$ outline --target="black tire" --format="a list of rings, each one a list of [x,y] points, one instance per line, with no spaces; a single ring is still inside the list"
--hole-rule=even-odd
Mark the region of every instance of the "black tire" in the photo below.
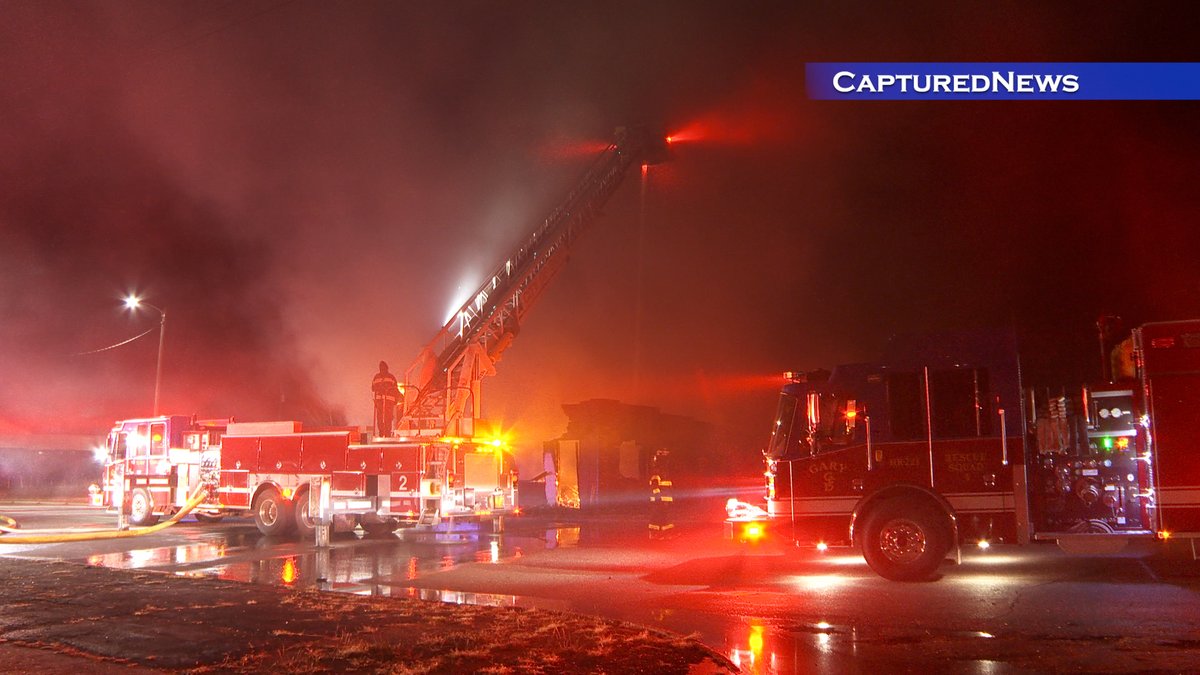
[[[151,526],[158,522],[160,516],[153,514],[154,503],[150,493],[145,488],[135,488],[131,494],[130,503],[130,511],[129,522],[135,526]]]
[[[253,510],[255,523],[260,532],[266,536],[281,536],[290,532],[295,525],[293,514],[292,503],[282,497],[279,491],[273,488],[267,488],[258,495],[254,502]]]
[[[893,502],[881,505],[870,514],[865,522],[862,552],[869,566],[882,577],[896,581],[924,581],[932,579],[952,544],[943,517],[932,507],[922,505],[909,505]]]
[[[316,523],[310,515],[309,488],[301,488],[296,493],[293,502],[295,529],[299,537],[304,538],[311,538],[315,536]]]
[[[193,513],[197,522],[207,524],[213,524],[221,522],[224,518],[224,514]]]

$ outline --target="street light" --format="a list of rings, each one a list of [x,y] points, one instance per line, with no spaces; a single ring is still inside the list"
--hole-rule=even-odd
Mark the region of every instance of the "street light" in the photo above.
[[[141,306],[148,307],[160,313],[160,331],[157,358],[153,409],[152,416],[157,417],[159,413],[159,395],[160,391],[163,349],[165,331],[166,311],[152,304],[142,301],[138,296],[131,294],[124,299],[125,308],[135,312]]]

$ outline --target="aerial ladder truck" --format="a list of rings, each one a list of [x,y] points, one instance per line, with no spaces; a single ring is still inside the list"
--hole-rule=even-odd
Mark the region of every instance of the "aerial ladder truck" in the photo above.
[[[226,515],[251,514],[263,535],[329,533],[321,526],[360,527],[368,533],[390,533],[402,528],[439,532],[489,519],[495,523],[517,509],[516,477],[501,439],[488,437],[482,424],[481,383],[516,336],[525,317],[565,263],[576,240],[596,219],[631,167],[653,164],[666,160],[666,138],[642,128],[621,128],[564,198],[500,264],[420,352],[404,375],[400,414],[394,435],[382,439],[348,428],[307,430],[295,421],[250,423],[171,416],[117,421],[108,438],[106,467],[97,500],[134,525],[150,525],[184,507],[200,488],[207,488],[207,496],[194,511],[200,520],[216,520]]]

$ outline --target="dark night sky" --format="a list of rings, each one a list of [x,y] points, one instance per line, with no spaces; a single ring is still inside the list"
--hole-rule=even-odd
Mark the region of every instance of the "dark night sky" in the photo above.
[[[759,451],[780,371],[872,358],[893,333],[952,327],[1015,326],[1033,370],[1073,379],[1092,375],[1095,317],[1115,312],[1132,322],[1200,315],[1199,130],[1194,103],[968,102],[843,103],[806,101],[802,66],[808,61],[1190,61],[1198,21],[1185,4],[911,5],[884,15],[841,4],[656,2],[334,3],[268,2],[0,2],[0,431],[103,432],[113,419],[150,413],[156,344],[153,335],[112,351],[78,356],[153,327],[154,317],[121,312],[118,297],[133,289],[168,311],[162,409],[209,416],[328,418],[332,407],[360,425],[370,417],[367,384],[380,357],[402,371],[458,302],[545,213],[617,125],[656,121],[696,139],[678,146],[675,161],[651,172],[644,205],[632,175],[585,238],[486,388],[485,409],[533,449],[566,428],[559,405],[601,396],[712,421],[731,451]]]

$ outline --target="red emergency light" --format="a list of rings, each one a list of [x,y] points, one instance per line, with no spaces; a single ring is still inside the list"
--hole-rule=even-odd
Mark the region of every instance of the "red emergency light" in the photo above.
[[[687,125],[681,129],[672,133],[665,138],[668,145],[676,145],[682,143],[687,143],[701,141],[707,136],[699,122],[695,122]]]

